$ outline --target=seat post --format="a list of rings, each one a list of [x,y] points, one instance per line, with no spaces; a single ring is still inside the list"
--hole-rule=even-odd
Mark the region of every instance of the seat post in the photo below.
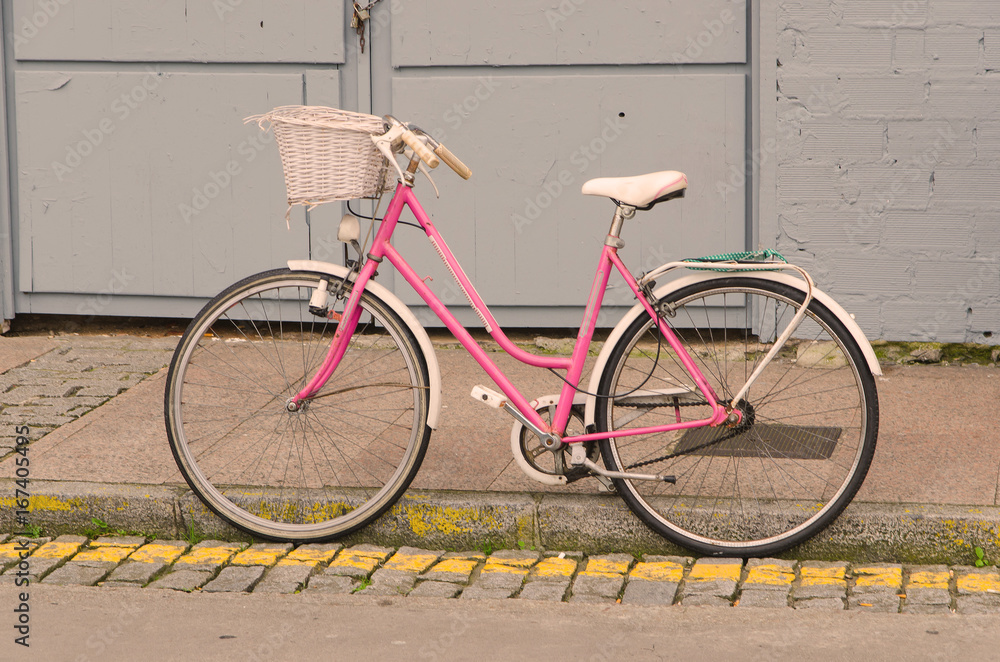
[[[633,217],[635,213],[635,207],[627,205],[618,204],[609,230],[608,236],[605,241],[605,244],[618,248],[624,247],[624,242],[620,239],[620,235],[624,221]]]

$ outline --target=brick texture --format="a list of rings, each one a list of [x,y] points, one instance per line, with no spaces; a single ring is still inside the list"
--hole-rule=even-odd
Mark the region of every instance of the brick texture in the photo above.
[[[1000,18],[993,0],[843,0],[832,5],[827,0],[779,0],[774,38],[778,60],[774,163],[776,187],[777,236],[760,238],[764,245],[774,245],[807,268],[816,267],[818,285],[839,301],[853,302],[865,310],[864,332],[883,339],[997,343],[1000,330],[1000,273],[982,268],[1000,249],[1000,103],[1000,78],[990,72],[1000,71]]]

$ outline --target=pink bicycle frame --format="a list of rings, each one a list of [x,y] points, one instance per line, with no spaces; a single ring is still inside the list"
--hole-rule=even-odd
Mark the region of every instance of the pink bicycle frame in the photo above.
[[[612,267],[616,268],[652,319],[658,320],[660,331],[712,408],[713,415],[708,419],[602,433],[592,433],[562,438],[567,443],[655,433],[720,424],[730,415],[667,323],[659,317],[641,292],[638,284],[619,257],[615,246],[605,243],[587,302],[584,315],[571,357],[539,356],[518,348],[503,332],[409,186],[399,182],[365,263],[355,281],[324,363],[307,385],[292,400],[297,404],[315,395],[333,374],[343,355],[360,318],[359,300],[366,284],[384,258],[389,261],[486,372],[512,404],[527,420],[544,432],[561,435],[566,428]],[[390,242],[404,205],[409,208],[491,336],[512,357],[530,366],[567,371],[551,426],[545,423],[524,397]]]

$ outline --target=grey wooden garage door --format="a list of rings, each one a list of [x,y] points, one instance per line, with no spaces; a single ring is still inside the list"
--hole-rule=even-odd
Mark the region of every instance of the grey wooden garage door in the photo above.
[[[387,108],[437,135],[473,169],[473,179],[464,183],[445,169],[437,175],[441,198],[422,185],[422,200],[500,323],[525,326],[578,326],[613,208],[609,201],[579,194],[586,179],[672,169],[685,171],[691,181],[687,198],[638,215],[624,230],[626,264],[639,271],[673,259],[744,248],[747,234],[746,196],[741,176],[747,139],[746,4],[723,0],[691,1],[638,0],[630,3],[518,0],[411,0],[390,13],[391,38],[375,44],[373,100],[375,108]],[[445,301],[464,302],[433,251],[413,233],[414,250],[419,246],[418,271],[433,276],[431,284]],[[631,305],[632,297],[615,278],[608,302]],[[404,300],[418,305],[415,294],[403,292]]]
[[[466,183],[439,168],[440,200],[421,182],[424,203],[502,323],[522,326],[577,325],[613,205],[579,195],[585,179],[669,169],[685,170],[691,182],[688,198],[639,215],[625,230],[627,263],[639,271],[673,258],[744,248],[748,234],[743,167],[747,144],[746,5],[726,0],[637,0],[626,5],[578,0],[385,0],[374,7],[364,54],[349,23],[350,3],[315,0],[181,2],[105,0],[84,3],[19,0],[3,4],[13,214],[9,223],[15,312],[139,315],[191,315],[203,300],[238,278],[307,255],[339,262],[343,253],[335,238],[340,205],[292,214],[291,231],[284,227],[284,194],[276,148],[242,118],[278,105],[308,103],[394,114],[434,132],[473,168],[474,178]],[[419,232],[406,230],[396,243],[413,249],[413,262],[447,301],[463,302]],[[627,305],[630,297],[618,287],[610,301]],[[420,303],[399,286],[407,301]]]
[[[255,125],[244,126],[243,117],[285,104],[356,105],[356,87],[343,82],[357,73],[345,60],[343,3],[324,0],[285,0],[273,3],[94,0],[86,3],[21,1],[4,4],[4,33],[8,35],[8,117],[14,161],[13,247],[16,312],[118,315],[192,315],[206,298],[239,278],[308,253],[310,236],[301,209],[294,212],[290,231],[285,228],[284,188],[275,146]]]

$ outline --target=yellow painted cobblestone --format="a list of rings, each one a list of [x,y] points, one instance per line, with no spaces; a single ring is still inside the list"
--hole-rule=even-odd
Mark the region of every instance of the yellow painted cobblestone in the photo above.
[[[530,567],[521,567],[516,565],[500,562],[507,561],[510,559],[496,560],[491,559],[487,561],[482,570],[482,574],[500,573],[515,574],[524,577],[528,572]]]
[[[390,552],[381,552],[362,550],[353,550],[349,549],[344,551],[330,564],[329,568],[352,567],[367,571],[371,571],[389,556]]]
[[[742,570],[742,565],[737,563],[729,563],[723,564],[699,559],[692,568],[688,576],[688,581],[712,581],[721,580],[738,581]]]
[[[990,573],[966,573],[958,575],[956,583],[959,592],[980,593],[1000,593],[1000,574],[994,572]]]
[[[461,559],[454,558],[450,559],[446,559],[438,563],[430,570],[426,574],[427,577],[433,578],[434,573],[455,573],[469,575],[478,564],[478,561],[474,559]]]
[[[385,567],[389,569],[398,570],[408,572],[420,573],[430,567],[438,557],[436,554],[406,554],[398,552],[390,558]]]
[[[148,563],[160,562],[169,564],[173,562],[181,556],[185,550],[183,547],[153,543],[149,543],[139,548],[129,559],[133,561]]]
[[[812,567],[804,566],[800,568],[801,582],[802,586],[813,586],[826,585],[841,586],[846,585],[846,565],[841,566],[827,567]]]
[[[794,581],[795,577],[794,572],[788,568],[778,565],[768,565],[755,566],[749,570],[747,578],[744,583],[746,585],[779,585],[777,586],[789,585]]]
[[[917,571],[911,573],[907,586],[917,588],[949,589],[950,571]]]
[[[496,558],[491,556],[487,560],[487,564],[500,565],[517,568],[529,568],[536,563],[536,559],[526,558]]]
[[[533,588],[547,588],[564,583],[580,569],[578,577],[611,578],[637,582],[633,597],[640,599],[646,593],[664,588],[641,582],[681,582],[686,576],[687,582],[739,581],[745,566],[746,578],[742,584],[746,596],[779,595],[775,604],[783,604],[787,594],[770,586],[790,587],[799,576],[802,586],[835,586],[845,590],[849,583],[860,591],[843,592],[851,607],[892,607],[893,592],[904,598],[911,588],[915,607],[941,607],[938,602],[958,599],[958,609],[996,611],[995,599],[982,594],[1000,594],[1000,571],[992,567],[929,565],[904,567],[890,563],[853,566],[806,560],[800,564],[772,559],[755,559],[746,566],[723,559],[700,559],[688,568],[689,559],[661,556],[647,557],[650,561],[636,562],[626,555],[587,558],[550,556],[542,559],[523,551],[506,550],[489,557],[475,551],[463,555],[435,553],[408,547],[393,550],[364,545],[359,549],[311,549],[305,546],[285,553],[289,546],[270,548],[264,544],[247,550],[243,544],[206,541],[206,546],[185,550],[185,542],[143,544],[139,537],[68,543],[77,538],[69,536],[61,540],[28,542],[31,557],[47,560],[38,567],[50,568],[64,558],[126,565],[123,570],[143,571],[134,563],[177,563],[176,569],[184,568],[184,564],[244,566],[320,566],[360,568],[369,573],[383,563],[386,569],[423,575],[419,578],[464,583],[482,566],[482,575],[499,574],[489,580],[496,584],[516,583],[514,577],[549,578],[548,582],[538,582]],[[0,562],[18,561],[21,551],[16,538],[0,545]],[[813,591],[797,603],[836,591]],[[864,601],[867,597],[885,598],[888,602]]]
[[[616,561],[608,559],[588,559],[584,573],[591,576],[620,576],[625,574],[628,570],[629,565],[628,563]]]
[[[70,556],[78,551],[83,545],[83,543],[50,541],[40,547],[32,553],[32,558],[61,558]]]
[[[260,566],[269,567],[277,562],[279,558],[285,555],[286,551],[280,548],[266,549],[255,549],[251,548],[242,551],[235,556],[230,563],[237,566]]]
[[[335,557],[338,550],[336,548],[328,549],[308,549],[303,547],[299,547],[280,560],[277,564],[278,566],[301,565],[308,565],[314,567],[322,563],[328,562]]]
[[[24,548],[16,541],[12,541],[4,544],[0,544],[0,564],[5,564],[11,561],[19,560]],[[33,551],[39,546],[37,542],[28,541],[27,545],[28,551]]]
[[[233,555],[239,551],[239,547],[234,546],[230,547],[205,547],[191,550],[177,560],[177,564],[221,564],[227,562]]]
[[[641,562],[637,564],[629,574],[630,580],[666,581],[673,582],[679,582],[683,575],[684,568],[681,564],[667,561],[662,562]]]
[[[108,546],[121,547],[130,547],[134,549],[141,546],[143,542],[137,542],[133,544],[121,542],[121,539],[116,538],[110,539],[99,539],[101,538],[89,541],[89,548],[95,548]]]
[[[862,566],[854,568],[853,572],[855,576],[855,585],[859,587],[864,587],[869,586],[899,588],[902,586],[902,568],[878,566]]]
[[[125,559],[135,550],[135,547],[101,546],[101,547],[84,550],[73,557],[72,561],[96,561],[114,563],[118,563]]]
[[[533,569],[534,574],[539,577],[570,577],[576,569],[577,563],[573,559],[553,557],[543,559]]]

